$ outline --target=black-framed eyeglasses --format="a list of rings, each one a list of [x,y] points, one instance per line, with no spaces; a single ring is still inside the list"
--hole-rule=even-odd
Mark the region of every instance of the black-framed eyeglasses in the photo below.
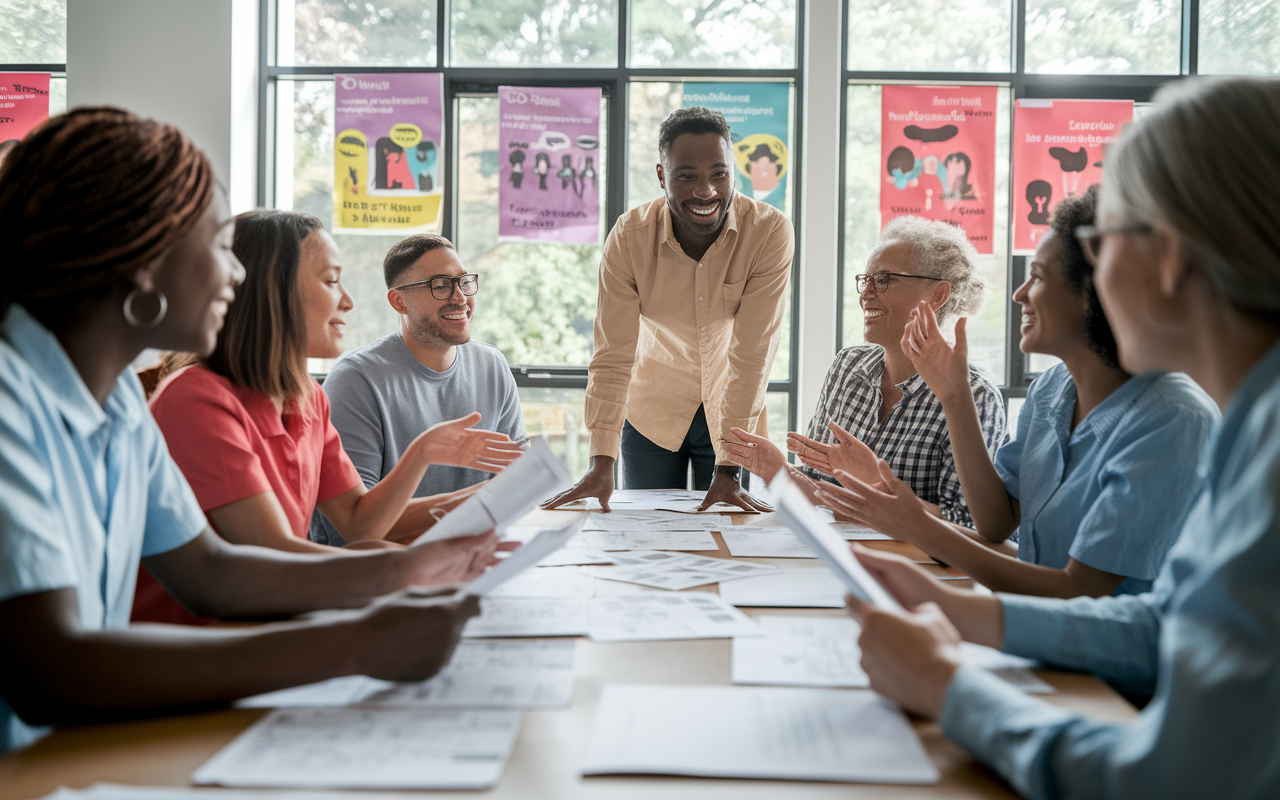
[[[1147,223],[1129,223],[1129,224],[1106,228],[1097,227],[1092,225],[1084,225],[1076,227],[1073,232],[1080,244],[1084,255],[1090,265],[1096,266],[1103,238],[1108,235],[1127,234],[1133,233],[1148,234],[1154,232],[1154,227]]]
[[[393,287],[396,291],[419,286],[428,286],[434,298],[438,300],[447,300],[453,296],[455,285],[464,296],[473,296],[477,294],[479,286],[479,274],[469,273],[457,277],[445,276],[434,276],[428,279]]]
[[[894,273],[881,271],[870,274],[862,274],[855,276],[855,287],[859,294],[864,293],[869,284],[873,286],[876,293],[884,293],[891,283],[890,278],[895,277],[922,279],[941,283],[944,279],[926,276],[901,273]]]

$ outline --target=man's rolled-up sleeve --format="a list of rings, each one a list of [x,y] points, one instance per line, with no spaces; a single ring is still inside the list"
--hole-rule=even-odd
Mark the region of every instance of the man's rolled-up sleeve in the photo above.
[[[594,330],[594,352],[590,362],[585,402],[586,423],[590,436],[590,456],[600,455],[616,458],[620,447],[621,433],[626,416],[627,402],[639,333],[640,303],[631,255],[622,241],[623,235],[616,226],[608,236],[600,264],[598,298]]]

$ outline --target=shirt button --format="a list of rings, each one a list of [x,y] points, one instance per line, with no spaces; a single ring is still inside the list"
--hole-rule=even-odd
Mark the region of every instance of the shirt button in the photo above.
[[[703,302],[703,299],[705,299],[701,296],[699,296],[698,300],[700,301],[698,302]]]
[[[699,262],[698,267],[699,269],[703,269],[704,267],[704,265],[700,263]]]
[[[699,329],[700,332],[705,331],[705,326],[700,326]]]

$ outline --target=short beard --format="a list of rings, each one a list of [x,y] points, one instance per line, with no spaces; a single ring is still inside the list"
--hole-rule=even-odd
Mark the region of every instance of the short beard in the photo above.
[[[469,325],[465,331],[456,331],[448,329],[433,317],[425,316],[417,319],[410,319],[409,328],[413,336],[419,343],[430,346],[455,346],[467,343],[470,339]]]

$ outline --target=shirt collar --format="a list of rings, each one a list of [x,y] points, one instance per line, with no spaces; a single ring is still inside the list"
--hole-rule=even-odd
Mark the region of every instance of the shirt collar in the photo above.
[[[854,373],[867,383],[879,390],[885,366],[885,352],[882,346],[873,344],[865,358],[861,359],[854,367]],[[903,393],[904,397],[911,396],[920,390],[924,385],[923,379],[916,373],[909,378],[896,385]]]
[[[48,389],[46,395],[61,414],[71,429],[83,437],[89,437],[110,421],[118,422],[125,430],[137,426],[142,420],[141,389],[128,366],[120,376],[104,407],[96,401],[57,338],[24,308],[16,304],[10,306],[0,330],[16,351],[32,368],[37,377]]]
[[[674,234],[673,220],[669,204],[664,196],[661,200],[659,245],[670,242],[672,247],[680,249],[680,245]],[[734,195],[730,199],[728,205],[728,212],[723,226],[720,233],[717,237],[716,242],[729,230],[736,234],[739,229],[738,224],[737,202],[739,197],[745,197],[735,189]]]
[[[1101,438],[1107,437],[1138,399],[1160,376],[1160,372],[1152,372],[1130,378],[1090,412],[1072,434],[1073,437],[1091,433]],[[1071,393],[1071,400],[1075,401],[1076,391]]]

